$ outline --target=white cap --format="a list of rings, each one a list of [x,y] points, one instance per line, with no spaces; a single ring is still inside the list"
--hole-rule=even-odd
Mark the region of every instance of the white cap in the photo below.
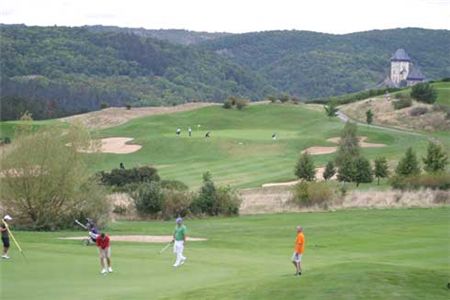
[[[12,220],[12,217],[9,215],[5,215],[3,219],[8,221]]]
[[[183,222],[183,219],[180,217],[179,216],[176,220],[176,223],[179,224]]]

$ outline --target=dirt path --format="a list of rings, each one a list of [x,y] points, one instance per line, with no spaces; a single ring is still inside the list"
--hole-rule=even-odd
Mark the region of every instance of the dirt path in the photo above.
[[[167,107],[138,107],[128,110],[124,107],[113,107],[94,112],[62,118],[59,120],[71,123],[80,122],[88,128],[91,129],[102,129],[117,126],[136,118],[153,115],[157,115],[173,113],[193,110],[209,106],[220,105],[216,103],[209,103],[199,102],[197,103],[190,103]]]

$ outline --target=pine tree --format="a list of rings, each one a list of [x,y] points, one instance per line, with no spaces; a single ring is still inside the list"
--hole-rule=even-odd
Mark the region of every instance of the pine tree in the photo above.
[[[374,160],[375,164],[374,173],[375,176],[378,180],[377,184],[379,185],[380,178],[385,178],[389,176],[389,173],[387,161],[385,157],[380,157]]]
[[[323,173],[323,178],[326,180],[328,180],[334,176],[336,172],[334,164],[332,161],[329,161],[327,164]]]
[[[395,171],[398,176],[409,176],[416,175],[420,174],[420,170],[419,163],[416,156],[415,152],[413,151],[411,147],[409,147],[406,152],[404,157],[400,160],[397,166]]]
[[[369,183],[373,181],[373,174],[371,168],[370,161],[363,157],[358,157],[354,162],[354,176],[353,181],[355,181],[357,186],[361,183]]]
[[[335,164],[339,167],[341,163],[347,159],[351,159],[352,160],[358,157],[360,153],[360,149],[359,142],[357,135],[357,125],[348,121],[345,126],[341,133],[339,144],[336,155]]]
[[[304,180],[305,181],[314,181],[315,179],[315,169],[313,161],[311,156],[306,150],[300,157],[297,163],[295,171],[295,175],[300,179]]]
[[[356,174],[354,161],[355,160],[350,157],[344,157],[339,166],[338,169],[337,177],[338,181],[348,182],[352,182],[355,177],[355,172]]]
[[[366,111],[366,120],[367,124],[370,124],[368,125],[372,124],[374,114],[373,113],[371,110],[372,109],[370,109]]]
[[[428,172],[429,173],[434,173],[442,171],[444,171],[448,162],[448,157],[441,145],[433,143],[434,142],[429,142],[427,150],[427,156],[422,158],[425,165],[424,170]]]

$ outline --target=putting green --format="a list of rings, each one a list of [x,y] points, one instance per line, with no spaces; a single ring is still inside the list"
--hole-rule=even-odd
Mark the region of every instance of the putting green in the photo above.
[[[11,260],[0,260],[1,298],[10,300],[95,299],[337,299],[448,299],[449,265],[450,261],[448,245],[449,236],[448,225],[449,207],[429,209],[358,210],[318,213],[280,214],[196,220],[186,220],[190,235],[208,237],[208,241],[187,243],[185,254],[188,258],[186,264],[178,269],[173,269],[174,255],[168,251],[158,254],[163,245],[123,242],[112,242],[112,257],[114,273],[104,276],[99,274],[97,252],[94,246],[82,246],[80,241],[58,240],[59,236],[79,236],[81,232],[16,232],[16,236],[26,252],[28,265],[12,245]],[[170,234],[174,226],[172,222],[156,222],[114,222],[106,231],[112,235],[141,234],[161,235]],[[306,245],[304,257],[304,274],[299,278],[293,276],[294,268],[290,261],[297,223],[305,227]]]

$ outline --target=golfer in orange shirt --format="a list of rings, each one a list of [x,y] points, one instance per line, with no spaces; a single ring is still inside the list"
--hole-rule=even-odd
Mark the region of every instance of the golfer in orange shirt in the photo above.
[[[295,275],[299,277],[302,273],[301,264],[302,256],[304,251],[305,239],[302,226],[297,226],[297,235],[294,248],[294,252],[292,257],[292,261],[295,267],[296,267],[296,271]]]

